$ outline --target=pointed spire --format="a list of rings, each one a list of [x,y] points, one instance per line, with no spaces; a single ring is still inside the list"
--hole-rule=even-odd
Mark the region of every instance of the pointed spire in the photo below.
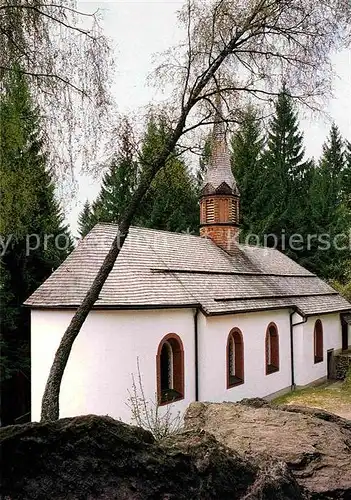
[[[223,119],[222,99],[219,92],[217,92],[215,100],[215,107],[214,124],[212,134],[212,139],[213,141],[218,140],[226,140],[226,134],[225,125]]]
[[[224,250],[230,253],[235,248],[240,229],[239,228],[240,195],[231,167],[231,160],[226,138],[225,124],[223,120],[222,109],[222,101],[219,93],[217,92],[214,119],[214,123],[212,135],[211,156],[204,180],[200,198],[200,236],[206,238],[210,238],[213,242]]]
[[[222,114],[222,100],[220,94],[216,94],[214,123],[212,135],[211,154],[210,160],[204,179],[202,190],[202,194],[219,194],[222,192],[239,196],[239,193],[235,179],[232,172],[231,166],[230,155],[226,139],[226,132]]]

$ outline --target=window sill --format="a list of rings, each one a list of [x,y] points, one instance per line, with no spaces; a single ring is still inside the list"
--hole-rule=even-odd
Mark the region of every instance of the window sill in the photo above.
[[[316,357],[315,355],[314,362],[315,364],[323,362],[323,357]]]
[[[270,365],[266,366],[266,375],[268,375],[279,371],[279,367],[277,367],[273,365]]]
[[[228,389],[234,387],[235,387],[244,383],[244,380],[237,377],[229,377],[229,379],[227,387]]]
[[[172,389],[161,392],[160,401],[159,406],[175,403],[174,402],[184,399],[183,395],[177,391],[173,389]]]

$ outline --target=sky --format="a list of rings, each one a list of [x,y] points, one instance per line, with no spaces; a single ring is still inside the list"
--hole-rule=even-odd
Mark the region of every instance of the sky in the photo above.
[[[181,32],[177,25],[176,11],[182,6],[182,1],[158,0],[128,0],[124,1],[118,0],[110,1],[106,0],[97,2],[89,1],[78,1],[78,9],[89,12],[99,9],[103,17],[101,23],[105,33],[112,43],[116,65],[114,74],[112,91],[115,97],[119,112],[133,112],[153,101],[163,98],[155,89],[147,85],[146,79],[153,67],[152,61],[157,53],[162,52],[176,43],[181,38]],[[343,136],[351,139],[351,50],[346,50],[332,57],[336,75],[333,85],[335,97],[329,101],[324,110],[329,117],[314,116],[300,117],[301,128],[304,133],[307,156],[319,157],[324,142],[328,134],[332,121],[336,122]],[[74,234],[77,234],[77,219],[85,200],[94,200],[99,191],[99,181],[84,175],[79,175],[77,196],[67,212],[67,219]]]

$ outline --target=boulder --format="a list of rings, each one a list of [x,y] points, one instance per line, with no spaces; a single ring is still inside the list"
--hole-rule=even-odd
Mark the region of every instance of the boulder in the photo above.
[[[185,428],[194,431],[204,430],[210,433],[220,442],[247,459],[251,457],[254,462],[260,464],[267,456],[285,463],[300,485],[312,498],[325,499],[351,499],[351,422],[333,414],[314,409],[274,405],[260,399],[244,400],[239,403],[194,403],[189,406],[185,416]]]
[[[261,500],[304,500],[306,496],[283,462],[261,457],[259,463],[245,457],[217,441],[213,435],[201,430],[188,430],[156,443],[151,433],[109,418],[90,415],[64,419],[49,423],[34,423],[1,428],[0,434],[2,466],[1,499],[6,500],[127,500],[158,500],[224,499]]]

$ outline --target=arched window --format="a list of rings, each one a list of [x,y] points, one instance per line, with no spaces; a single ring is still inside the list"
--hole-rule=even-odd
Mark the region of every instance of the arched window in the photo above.
[[[184,398],[184,352],[182,342],[178,335],[172,333],[165,336],[160,343],[158,349],[156,358],[157,376],[157,391],[159,404],[166,404]]]
[[[162,347],[161,352],[160,360],[161,380],[161,392],[171,389],[173,389],[173,353],[171,345],[169,341],[165,341]]]
[[[235,327],[229,334],[227,341],[227,388],[228,388],[244,383],[244,352],[243,337],[241,331]]]
[[[314,331],[314,363],[318,363],[323,361],[323,328],[321,320],[318,319],[315,324]]]
[[[266,351],[266,374],[270,374],[279,371],[279,338],[277,326],[273,323],[269,323],[266,333],[266,347],[265,345]]]

